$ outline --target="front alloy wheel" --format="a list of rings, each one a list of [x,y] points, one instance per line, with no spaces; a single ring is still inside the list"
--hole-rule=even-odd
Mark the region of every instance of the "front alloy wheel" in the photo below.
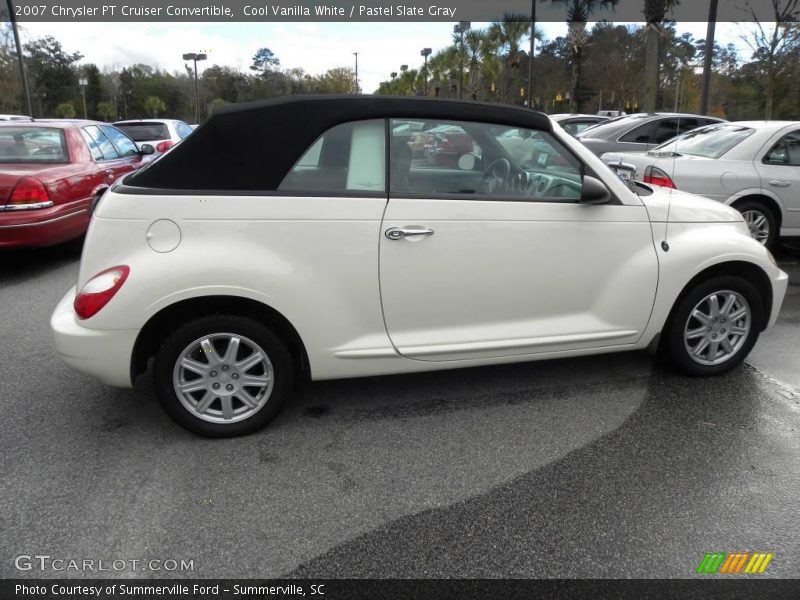
[[[190,431],[210,437],[225,437],[246,434],[263,427],[277,415],[292,387],[294,374],[291,358],[285,344],[264,325],[246,317],[218,315],[197,319],[184,325],[168,337],[156,354],[154,366],[154,381],[157,395],[164,409],[173,420]]]
[[[758,290],[746,279],[739,276],[719,276],[697,284],[685,294],[675,307],[664,331],[664,346],[673,365],[689,375],[717,375],[727,372],[742,362],[757,340],[763,319],[762,304]]]
[[[736,355],[746,341],[751,325],[751,311],[748,301],[740,294],[730,290],[722,290],[708,295],[699,302],[690,313],[684,329],[684,341],[686,350],[694,361],[702,365],[715,365],[723,363]]]

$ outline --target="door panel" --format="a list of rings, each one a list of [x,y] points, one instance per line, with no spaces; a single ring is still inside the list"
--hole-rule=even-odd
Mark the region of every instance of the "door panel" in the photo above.
[[[414,359],[436,361],[507,356],[632,344],[640,338],[649,318],[656,290],[658,267],[649,221],[643,206],[585,205],[566,203],[390,198],[383,220],[382,231],[392,228],[430,228],[435,233],[394,239],[381,235],[380,278],[384,319],[392,342],[401,353]]]
[[[770,190],[780,198],[784,210],[782,221],[782,228],[800,228],[800,131],[794,131],[781,137],[776,141],[763,159],[756,157],[755,166],[759,173],[762,187]]]

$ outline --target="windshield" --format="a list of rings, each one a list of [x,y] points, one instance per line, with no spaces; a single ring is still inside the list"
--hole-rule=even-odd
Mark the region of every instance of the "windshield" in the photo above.
[[[697,129],[673,139],[651,150],[648,154],[671,153],[711,158],[719,158],[754,132],[754,129],[734,124],[717,124]]]
[[[59,163],[68,162],[68,154],[66,142],[63,130],[55,128],[33,127],[4,127],[0,128],[0,163]]]
[[[153,141],[160,140],[165,140],[170,138],[169,132],[166,124],[162,123],[145,122],[143,123],[123,123],[115,124],[116,127],[121,130],[132,139],[137,142]]]

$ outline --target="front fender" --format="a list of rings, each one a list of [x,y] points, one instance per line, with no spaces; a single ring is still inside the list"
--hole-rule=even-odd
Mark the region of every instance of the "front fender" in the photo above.
[[[763,271],[772,284],[780,278],[781,272],[771,261],[767,249],[752,238],[743,223],[671,223],[666,231],[663,223],[653,223],[657,241],[666,239],[669,248],[666,252],[659,245],[660,276],[652,315],[642,340],[648,342],[663,329],[675,303],[688,283],[697,276],[711,267],[730,262],[742,262],[751,264]]]

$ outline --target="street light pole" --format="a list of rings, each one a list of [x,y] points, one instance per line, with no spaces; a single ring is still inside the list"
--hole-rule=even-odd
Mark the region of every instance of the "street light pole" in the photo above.
[[[358,57],[359,53],[358,51],[354,52],[353,53],[355,59],[355,78],[356,94],[360,93],[360,89],[358,77]]]
[[[34,117],[33,113],[31,97],[24,62],[20,39],[17,25],[15,12],[12,0],[6,0],[10,22],[11,23],[14,37],[22,86],[25,97],[29,116]]]
[[[705,43],[704,70],[703,68],[700,114],[707,114],[708,108],[712,63],[714,51],[715,25],[716,25],[718,0],[710,0],[709,12],[706,38]]]
[[[531,0],[530,36],[530,46],[528,72],[528,88],[527,101],[529,110],[533,108],[532,102],[533,92],[533,61],[535,49],[536,8],[536,0]]]
[[[88,119],[86,99],[86,87],[89,81],[84,77],[79,78],[79,84],[81,91],[83,103],[83,109],[84,119]]]
[[[186,53],[182,55],[184,61],[191,60],[194,62],[194,72],[195,94],[195,122],[199,124],[199,89],[197,65],[197,61],[202,61],[207,59],[207,54],[203,53]]]
[[[424,72],[425,86],[424,91],[426,97],[428,94],[428,72],[427,67],[428,57],[432,52],[432,48],[424,48],[421,50],[421,54],[424,58]]]
[[[470,29],[471,25],[470,21],[460,21],[454,28],[454,32],[460,35],[460,43],[461,47],[460,58],[459,83],[458,88],[458,98],[463,99],[463,89],[464,67],[464,33]]]

